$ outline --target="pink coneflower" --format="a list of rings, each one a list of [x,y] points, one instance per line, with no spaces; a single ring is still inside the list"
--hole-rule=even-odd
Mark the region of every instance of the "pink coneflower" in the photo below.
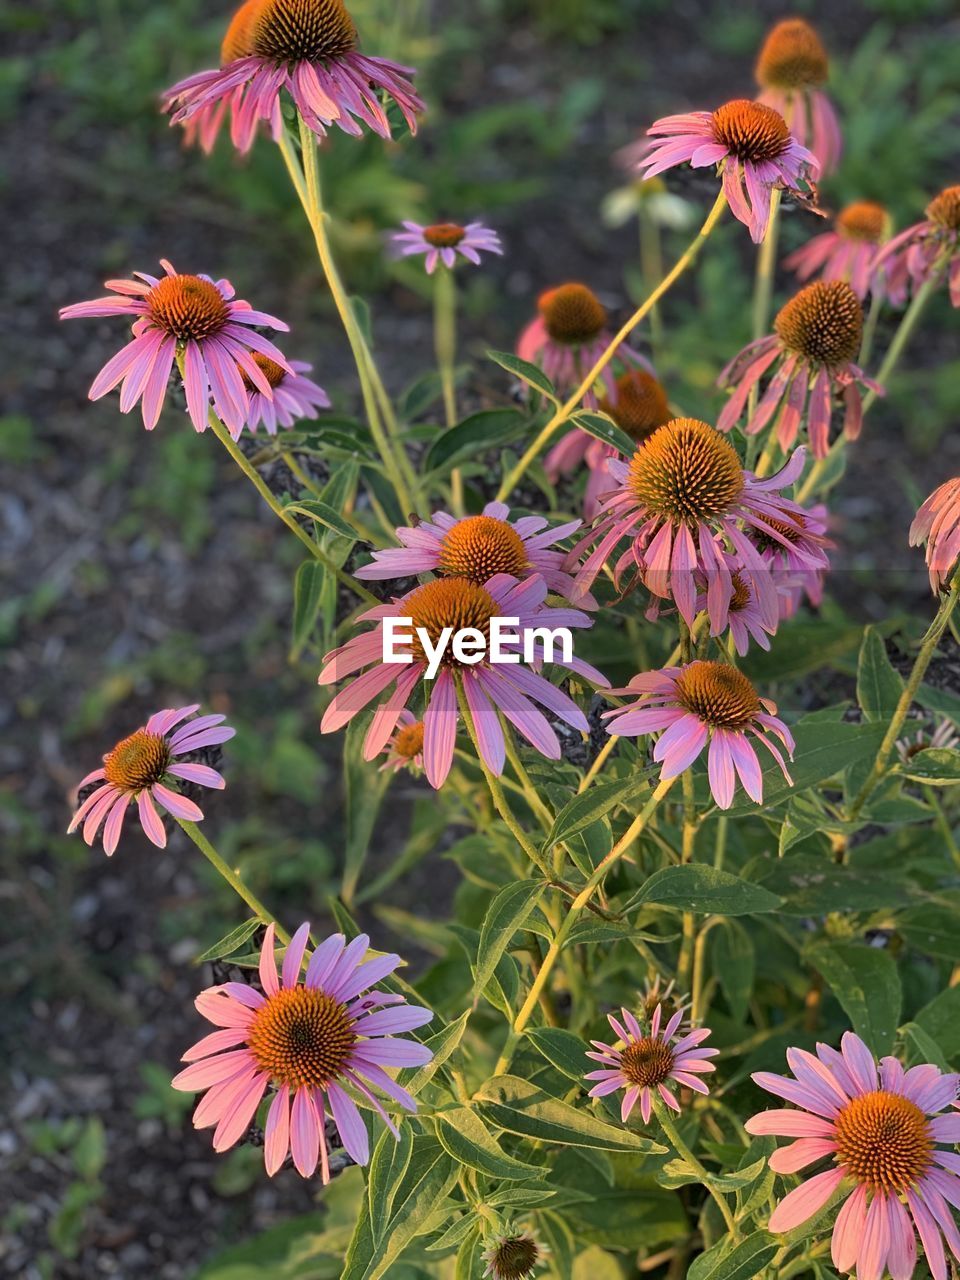
[[[546,290],[538,299],[538,316],[527,325],[518,339],[517,354],[520,358],[539,365],[560,393],[573,392],[606,349],[613,335],[609,332],[607,310],[591,289],[580,283],[571,282]],[[652,372],[652,368],[642,355],[624,342],[618,346],[614,358],[626,367],[639,366]],[[615,375],[609,363],[600,376],[607,395],[615,394]],[[598,402],[592,387],[583,398],[584,406],[596,409]],[[581,432],[587,441],[593,438]]]
[[[931,731],[919,728],[914,735],[905,735],[896,741],[896,749],[900,763],[907,764],[922,751],[933,749],[957,749],[960,745],[960,736],[955,725],[947,719],[941,719]]]
[[[756,64],[756,80],[762,91],[759,101],[778,111],[789,122],[791,131],[800,144],[810,148],[819,162],[823,176],[837,169],[842,150],[842,139],[834,107],[822,88],[828,79],[829,65],[827,54],[815,30],[805,20],[793,18],[778,22],[767,35]]]
[[[213,102],[196,112],[184,125],[184,142],[188,147],[197,144],[208,154],[212,151],[220,130],[229,114],[232,118],[232,105],[242,100],[242,88],[229,97]],[[232,17],[221,46],[220,64],[222,68],[252,53],[251,39],[254,20],[262,4],[262,0],[246,0]]]
[[[242,376],[249,395],[249,407],[245,424],[253,434],[262,422],[269,435],[275,435],[278,428],[290,428],[300,419],[314,419],[317,415],[316,410],[330,407],[331,401],[325,390],[306,376],[312,369],[312,364],[296,361],[289,362],[290,372],[265,356],[255,354],[253,359],[270,385],[272,397],[265,396],[250,380],[245,372]]]
[[[870,290],[882,293],[886,271],[875,271],[875,262],[881,246],[890,236],[891,219],[884,207],[876,202],[863,200],[847,205],[834,219],[833,229],[812,238],[784,260],[784,266],[795,273],[801,282],[817,277],[826,281],[845,280],[862,303]]]
[[[61,308],[60,319],[117,316],[133,318],[134,339],[105,365],[89,390],[89,399],[97,400],[121,383],[120,410],[126,414],[141,400],[145,428],[152,431],[159,418],[174,361],[179,355],[184,360],[184,383],[188,410],[196,431],[206,430],[211,395],[218,415],[236,439],[244,427],[250,405],[244,377],[268,399],[274,395],[269,381],[254,359],[254,352],[266,357],[288,373],[294,372],[284,356],[269,340],[255,332],[256,325],[286,331],[289,326],[271,315],[253,310],[246,301],[236,300],[229,281],[177,273],[169,261],[161,260],[165,275],[159,278],[138,271],[134,280],[108,280],[105,287],[120,297],[106,297]]]
[[[91,847],[102,824],[104,852],[111,857],[117,846],[128,805],[135,799],[141,825],[149,840],[161,849],[166,846],[166,831],[154,804],[158,803],[172,817],[195,822],[203,819],[202,810],[191,800],[172,788],[178,780],[214,789],[226,786],[221,775],[210,767],[180,759],[203,748],[229,741],[236,731],[223,723],[224,715],[208,715],[189,720],[199,708],[199,703],[186,707],[163,710],[153,714],[144,726],[125,738],[103,757],[103,766],[82,778],[78,791],[94,782],[101,782],[77,809],[67,830],[70,834],[83,822],[83,839]]]
[[[513,1229],[510,1233],[498,1236],[480,1255],[486,1266],[482,1277],[489,1277],[493,1280],[524,1280],[533,1275],[538,1266],[545,1264],[551,1252],[531,1231]]]
[[[723,555],[731,575],[732,589],[728,612],[727,627],[738,655],[745,656],[752,641],[767,652],[770,648],[770,637],[776,632],[777,622],[772,623],[764,617],[750,580],[740,573],[735,557]],[[708,584],[703,582],[703,597],[698,603],[698,612],[706,610]],[[713,624],[710,631],[711,636],[720,636],[724,630]]]
[[[418,773],[423,769],[424,723],[405,708],[401,711],[397,721],[397,728],[388,740],[384,752],[386,759],[380,767],[381,772],[389,770],[396,773],[405,768]]]
[[[960,1260],[960,1238],[949,1206],[960,1204],[960,1158],[952,1151],[939,1150],[939,1142],[952,1146],[960,1139],[960,1114],[939,1115],[956,1100],[960,1076],[942,1073],[934,1065],[920,1064],[907,1071],[893,1056],[876,1061],[860,1037],[848,1031],[842,1038],[842,1052],[818,1043],[816,1056],[797,1048],[787,1049],[787,1061],[795,1078],[760,1071],[752,1078],[762,1088],[797,1107],[763,1112],[748,1120],[745,1127],[751,1135],[772,1135],[797,1139],[770,1157],[770,1167],[780,1174],[792,1174],[829,1159],[834,1166],[802,1182],[781,1201],[768,1221],[771,1232],[789,1232],[818,1213],[847,1179],[856,1183],[838,1213],[832,1233],[832,1260],[839,1273],[855,1271],[859,1280],[879,1280],[887,1267],[894,1280],[910,1280],[916,1264],[915,1226],[934,1280],[947,1280],[943,1239]]]
[[[732,100],[712,112],[698,111],[665,117],[655,122],[647,131],[650,143],[637,164],[646,179],[687,162],[694,168],[719,166],[723,190],[734,216],[748,227],[755,244],[764,240],[769,219],[771,193],[776,186],[806,198],[799,184],[811,187],[819,172],[819,160],[793,137],[781,114],[769,106],[747,100]]]
[[[415,526],[397,528],[396,534],[403,547],[373,552],[373,562],[355,571],[361,580],[385,580],[432,572],[442,576],[466,578],[481,585],[497,574],[508,574],[520,579],[539,573],[551,591],[568,598],[574,593],[574,579],[562,567],[566,552],[550,549],[581,527],[581,520],[575,520],[550,528],[546,519],[538,516],[526,516],[509,521],[510,509],[505,503],[489,502],[480,515],[457,518],[445,512],[438,512]]]
[[[481,756],[492,773],[501,774],[505,758],[505,742],[499,712],[544,756],[559,760],[562,748],[552,727],[535,703],[582,733],[590,730],[582,710],[563,692],[530,667],[521,664],[495,664],[489,661],[490,624],[493,618],[519,618],[519,626],[510,629],[522,638],[534,627],[587,627],[593,624],[588,615],[575,609],[546,607],[547,585],[539,575],[521,581],[501,573],[481,585],[465,578],[438,578],[414,589],[401,598],[369,610],[357,620],[377,623],[373,630],[357,636],[327,655],[319,680],[320,685],[331,685],[365,668],[365,672],[335,696],[323,716],[321,732],[335,732],[394,683],[390,697],[379,706],[364,740],[364,759],[373,760],[392,735],[401,711],[421,684],[425,695],[423,758],[427,779],[435,789],[444,783],[452,763],[459,717],[457,687],[462,687],[477,734]],[[487,648],[476,665],[461,664],[449,647],[434,681],[426,681],[427,656],[416,634],[421,627],[435,649],[446,629],[475,629]],[[413,641],[408,650],[414,661],[404,666],[384,662],[384,619],[411,618]],[[602,674],[580,660],[555,651],[547,659],[603,686],[607,683]],[[503,649],[521,653],[521,639],[514,644],[504,641]],[[534,648],[542,658],[542,640]]]
[[[779,413],[776,429],[778,443],[784,451],[792,447],[806,413],[809,442],[815,458],[824,458],[828,450],[833,394],[841,396],[844,406],[843,431],[850,441],[858,437],[862,423],[861,384],[882,395],[884,390],[853,362],[862,344],[863,308],[850,286],[844,281],[815,282],[802,288],[776,315],[774,333],[749,344],[723,369],[717,384],[734,389],[717,422],[719,430],[728,431],[740,420],[747,406],[750,392],[768,370],[777,367],[744,430],[749,434],[757,434]]]
[[[944,189],[927,207],[925,220],[913,225],[890,240],[879,253],[875,265],[887,271],[887,290],[890,300],[896,304],[903,303],[911,290],[916,290],[946,265],[950,299],[954,307],[960,307],[960,191],[960,184]]]
[[[248,34],[249,52],[219,69],[199,72],[168,89],[162,100],[174,123],[185,123],[223,103],[232,111],[231,137],[238,150],[249,151],[261,121],[268,122],[276,139],[284,128],[280,92],[289,92],[303,121],[321,139],[333,123],[348,134],[361,137],[364,124],[385,139],[391,136],[390,120],[378,94],[383,92],[395,101],[412,133],[417,131],[417,113],[424,108],[410,81],[414,69],[357,52],[358,34],[343,0],[263,0],[252,16]]]
[[[828,514],[826,507],[821,504],[805,510],[787,509],[781,518],[775,515],[768,516],[767,523],[779,536],[775,540],[761,530],[754,530],[752,539],[767,563],[778,588],[781,620],[793,617],[805,597],[815,609],[822,603],[825,577],[829,565],[826,549],[835,546],[826,536]]]
[[[646,588],[661,599],[673,599],[687,624],[692,626],[697,604],[697,571],[708,581],[707,608],[718,634],[725,629],[734,588],[729,563],[720,552],[727,551],[736,557],[738,569],[750,581],[766,623],[774,625],[779,613],[777,593],[767,565],[748,534],[757,529],[778,541],[784,540],[767,518],[781,519],[784,513],[802,514],[802,508],[782,497],[778,491],[793,483],[803,468],[803,453],[799,450],[779,473],[762,481],[744,470],[732,445],[707,423],[679,417],[654,432],[628,463],[614,458],[606,462],[614,492],[602,502],[598,522],[567,558],[571,568],[586,545],[597,543],[580,567],[576,581],[583,590],[590,586],[621,540],[630,539],[630,544],[615,563],[615,580],[619,588],[626,568],[635,566]],[[800,531],[798,538],[814,552],[815,544]]]
[[[365,960],[370,938],[361,934],[346,945],[344,935],[330,935],[309,955],[304,978],[300,977],[310,934],[306,922],[296,931],[285,952],[281,976],[277,974],[274,924],[267,928],[260,955],[259,976],[263,991],[234,981],[205,989],[195,1001],[199,1013],[221,1030],[208,1034],[182,1056],[188,1066],[171,1081],[174,1088],[191,1092],[207,1091],[192,1116],[195,1128],[215,1127],[213,1149],[223,1151],[237,1143],[248,1130],[269,1084],[275,1087],[265,1124],[264,1157],[267,1175],[275,1175],[291,1152],[297,1172],[311,1178],[319,1164],[324,1185],[331,1179],[324,1123],[332,1118],[344,1149],[357,1164],[366,1165],[370,1157],[367,1129],[350,1092],[356,1092],[375,1110],[396,1138],[400,1136],[373,1089],[410,1112],[416,1112],[415,1099],[388,1074],[388,1069],[425,1065],[434,1055],[424,1044],[397,1037],[432,1020],[432,1011],[371,988],[397,968],[401,957],[390,954]]]
[[[405,230],[393,233],[390,238],[400,257],[422,254],[426,256],[425,267],[427,274],[433,274],[439,262],[448,268],[453,268],[458,254],[475,265],[480,265],[480,252],[488,252],[502,255],[503,249],[498,234],[477,221],[464,226],[449,222],[424,226],[412,221],[403,221]]]
[[[621,1119],[625,1125],[638,1100],[643,1123],[649,1122],[655,1090],[665,1104],[679,1114],[682,1107],[669,1087],[670,1083],[704,1094],[710,1092],[699,1076],[716,1070],[709,1058],[716,1056],[719,1050],[699,1047],[711,1033],[708,1028],[689,1029],[677,1038],[684,1012],[679,1009],[661,1029],[662,1008],[658,1005],[652,1016],[648,1032],[644,1030],[632,1013],[625,1008],[621,1010],[622,1021],[610,1013],[608,1020],[622,1047],[591,1040],[597,1052],[587,1052],[587,1057],[602,1064],[602,1069],[588,1073],[585,1079],[598,1081],[589,1091],[590,1097],[601,1097],[621,1089],[625,1089],[621,1109]]]
[[[652,758],[662,764],[661,779],[677,778],[708,748],[708,777],[714,800],[722,810],[732,805],[737,776],[751,799],[762,804],[763,791],[761,765],[750,737],[756,738],[774,757],[788,783],[792,782],[782,755],[770,736],[781,741],[791,759],[795,743],[789,729],[775,714],[777,705],[759,696],[749,679],[734,667],[724,663],[696,660],[684,666],[637,674],[622,694],[640,694],[636,701],[603,713],[611,735],[633,737],[659,732]]]
[[[912,547],[926,544],[925,556],[932,591],[936,596],[949,584],[950,578],[960,556],[960,476],[942,484],[921,505],[910,527],[909,542]]]

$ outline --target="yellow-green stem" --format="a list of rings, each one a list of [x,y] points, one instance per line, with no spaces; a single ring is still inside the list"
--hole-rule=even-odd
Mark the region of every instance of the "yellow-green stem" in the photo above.
[[[264,924],[274,923],[276,928],[276,936],[284,945],[290,941],[290,935],[277,923],[275,918],[243,882],[238,875],[225,861],[193,822],[176,818],[178,824],[217,872]]]
[[[441,385],[446,425],[448,429],[455,426],[457,418],[455,363],[456,359],[456,283],[453,269],[440,264],[436,271],[434,279],[434,335],[437,364]],[[458,467],[451,474],[452,505],[455,515],[464,514],[462,476]]]
[[[734,1240],[739,1239],[740,1233],[728,1203],[723,1195],[714,1188],[712,1178],[699,1160],[680,1136],[672,1117],[665,1105],[658,1096],[654,1096],[654,1107],[657,1117],[666,1136],[680,1157],[693,1168],[700,1178],[704,1187],[713,1198],[720,1210],[729,1231]]]

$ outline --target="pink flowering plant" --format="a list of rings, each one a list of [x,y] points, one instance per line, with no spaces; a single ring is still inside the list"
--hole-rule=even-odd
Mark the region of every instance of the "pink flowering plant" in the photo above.
[[[342,0],[246,0],[225,31],[221,56],[165,91],[161,106],[189,144],[278,152],[316,248],[323,289],[343,325],[342,342],[317,352],[207,262],[107,281],[108,297],[64,306],[62,318],[98,321],[118,347],[88,392],[126,413],[139,404],[147,430],[207,432],[197,446],[225,452],[299,557],[291,588],[292,656],[310,714],[309,744],[330,762],[325,802],[346,814],[336,893],[292,910],[274,862],[255,889],[217,836],[231,805],[231,753],[250,748],[197,688],[77,764],[70,831],[121,863],[162,850],[203,857],[237,897],[196,977],[196,1009],[182,1008],[181,1062],[163,1046],[170,1078],[214,1152],[258,1148],[256,1178],[308,1183],[320,1213],[234,1247],[208,1274],[521,1280],[527,1276],[741,1280],[803,1276],[946,1280],[960,1264],[960,1003],[957,692],[934,678],[960,593],[960,481],[948,477],[889,538],[909,556],[929,613],[862,627],[830,595],[844,549],[837,497],[926,303],[941,288],[956,301],[959,188],[948,188],[900,235],[869,192],[836,209],[819,179],[844,168],[843,124],[830,93],[827,50],[805,20],[780,22],[757,53],[758,98],[738,97],[750,68],[732,74],[729,100],[678,101],[630,151],[642,179],[691,184],[704,203],[697,231],[630,308],[595,281],[537,280],[511,350],[460,363],[459,288],[532,274],[484,208],[396,214],[378,238],[386,268],[433,308],[429,368],[401,395],[382,355],[392,339],[357,301],[326,202],[329,151],[388,144],[415,160],[430,105],[412,68],[380,55]],[[752,327],[705,337],[692,370],[671,343],[671,310],[712,253],[756,265]],[[405,906],[452,863],[461,875],[446,918]],[[784,262],[777,248],[786,210],[799,241]]]

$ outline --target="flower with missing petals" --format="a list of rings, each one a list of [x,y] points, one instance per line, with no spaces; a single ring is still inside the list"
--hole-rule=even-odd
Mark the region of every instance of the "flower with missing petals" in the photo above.
[[[926,729],[919,729],[911,736],[907,734],[896,741],[896,749],[900,763],[907,764],[922,751],[933,749],[960,749],[960,736],[955,725],[947,719],[941,719],[930,732]]]
[[[935,1065],[921,1064],[906,1070],[893,1056],[876,1061],[860,1037],[847,1031],[839,1051],[819,1043],[815,1055],[793,1047],[786,1052],[793,1078],[762,1071],[752,1077],[760,1087],[793,1105],[789,1108],[760,1112],[744,1125],[751,1135],[787,1137],[794,1140],[770,1158],[770,1168],[786,1176],[829,1161],[829,1167],[803,1180],[779,1202],[768,1223],[771,1232],[790,1232],[818,1213],[842,1187],[845,1197],[832,1229],[831,1253],[834,1267],[840,1274],[855,1271],[859,1280],[879,1280],[886,1268],[894,1280],[911,1280],[917,1261],[917,1234],[934,1280],[946,1280],[948,1270],[943,1241],[960,1260],[960,1237],[950,1207],[960,1204],[960,1157],[951,1149],[960,1139],[960,1114],[944,1113],[956,1100],[960,1076],[942,1073]]]
[[[83,777],[78,789],[99,783],[76,810],[68,829],[68,835],[83,823],[83,839],[91,847],[102,825],[104,852],[111,857],[118,844],[125,815],[131,801],[136,801],[141,825],[150,842],[163,849],[166,845],[166,831],[155,804],[175,818],[196,822],[204,818],[199,806],[175,789],[181,781],[217,790],[226,786],[221,775],[210,767],[185,759],[195,752],[230,740],[236,731],[223,723],[224,715],[210,715],[192,718],[200,704],[160,711],[151,716],[145,725],[124,739],[103,757],[103,766]]]
[[[524,1280],[533,1274],[537,1267],[546,1263],[550,1250],[529,1230],[515,1230],[496,1238],[484,1251],[481,1256],[486,1265],[483,1276],[496,1280]]]
[[[640,1002],[638,1015],[644,1024],[649,1024],[660,1006],[661,1017],[669,1021],[678,1011],[683,1015],[679,1027],[687,1023],[693,1024],[690,1018],[692,1001],[688,993],[684,993],[677,988],[676,979],[672,977],[665,985],[659,972],[652,977],[645,978],[643,990],[640,994]]]
[[[299,927],[285,950],[281,974],[277,972],[274,924],[267,928],[260,955],[259,977],[262,990],[233,981],[206,989],[194,1002],[201,1015],[220,1029],[205,1036],[182,1056],[189,1065],[172,1080],[174,1089],[205,1093],[192,1115],[195,1128],[215,1127],[212,1146],[220,1153],[237,1143],[246,1133],[269,1086],[275,1089],[264,1126],[264,1156],[267,1175],[274,1176],[291,1153],[295,1168],[304,1178],[313,1176],[319,1164],[324,1185],[331,1179],[324,1123],[331,1118],[348,1154],[359,1166],[369,1163],[368,1131],[352,1095],[359,1094],[398,1139],[400,1135],[373,1089],[409,1112],[416,1112],[416,1101],[387,1072],[393,1068],[424,1066],[434,1055],[425,1045],[401,1037],[433,1019],[430,1009],[407,1004],[403,997],[372,989],[402,963],[397,955],[381,955],[366,959],[370,938],[361,934],[347,944],[343,935],[328,936],[308,957],[309,924]]]
[[[449,269],[454,267],[458,255],[475,265],[479,265],[481,251],[502,255],[503,249],[498,234],[477,221],[463,226],[453,222],[424,225],[411,221],[403,221],[404,230],[392,234],[390,238],[400,257],[424,254],[426,274],[432,274],[440,263]]]
[[[817,281],[803,288],[779,310],[774,323],[775,333],[750,343],[723,369],[717,384],[733,390],[717,421],[718,429],[728,431],[743,417],[752,390],[772,367],[776,369],[745,428],[748,434],[758,434],[776,417],[776,437],[784,452],[793,446],[806,415],[809,442],[815,458],[822,459],[828,452],[834,393],[842,399],[844,407],[843,433],[852,441],[859,436],[862,424],[862,404],[859,387],[864,385],[880,396],[884,390],[853,362],[860,349],[863,331],[863,310],[855,293],[845,281]]]
[[[311,364],[298,361],[290,361],[289,372],[266,356],[255,354],[253,359],[270,386],[273,395],[267,396],[250,379],[246,372],[242,376],[250,398],[246,422],[247,428],[255,434],[261,422],[269,435],[276,435],[278,428],[291,428],[299,419],[316,419],[318,409],[330,408],[330,399],[325,390],[306,376],[313,369]]]
[[[771,192],[778,187],[807,198],[804,188],[812,189],[812,180],[819,176],[819,160],[792,135],[781,113],[769,106],[747,100],[732,100],[712,112],[700,111],[665,117],[655,122],[648,130],[648,142],[637,164],[646,179],[687,162],[694,168],[717,166],[726,199],[735,217],[747,226],[755,243],[763,241],[769,220]]]
[[[896,304],[903,303],[911,291],[915,291],[942,272],[946,272],[951,302],[954,307],[960,307],[960,184],[945,188],[927,207],[924,220],[908,228],[888,242],[878,255],[875,265],[887,271],[887,289],[890,300]]]
[[[287,91],[307,126],[321,139],[333,124],[350,135],[362,136],[364,124],[385,139],[391,136],[390,122],[380,94],[394,100],[412,133],[417,131],[417,113],[424,108],[410,81],[414,69],[358,52],[358,33],[343,0],[262,0],[252,13],[235,15],[238,38],[229,51],[235,58],[219,69],[200,72],[174,85],[164,95],[163,104],[175,123],[208,122],[217,107],[231,111],[231,139],[240,152],[250,150],[260,122],[267,122],[277,140],[284,129],[281,93]]]
[[[288,331],[286,323],[235,298],[235,292],[228,280],[215,281],[207,275],[178,274],[169,260],[160,260],[165,273],[161,278],[138,272],[135,280],[108,280],[105,287],[115,295],[68,306],[60,310],[60,319],[124,316],[132,320],[133,339],[104,366],[89,390],[89,399],[98,400],[121,383],[120,410],[126,414],[141,400],[144,426],[151,431],[159,419],[175,358],[183,361],[185,394],[189,415],[198,433],[207,429],[211,396],[217,413],[235,439],[240,435],[250,410],[249,386],[270,400],[274,391],[266,374],[254,358],[257,353],[291,376],[295,371],[276,346],[254,330],[259,326]]]
[[[829,67],[827,53],[815,30],[805,20],[793,18],[778,22],[767,35],[756,64],[756,80],[761,89],[759,101],[778,111],[790,124],[791,132],[803,146],[809,147],[819,162],[823,176],[837,169],[842,150],[842,141],[835,109],[822,87],[828,79]]]
[[[776,715],[776,704],[760,697],[749,678],[730,664],[697,660],[686,665],[638,674],[620,694],[637,696],[636,700],[604,713],[611,735],[635,737],[659,733],[652,757],[662,765],[661,780],[677,778],[707,749],[708,777],[714,800],[722,810],[732,805],[737,777],[752,800],[762,804],[763,790],[761,767],[752,739],[756,739],[770,752],[788,783],[792,782],[783,755],[773,739],[779,740],[792,760],[794,741],[789,729]]]
[[[935,490],[920,507],[910,527],[909,540],[911,546],[927,545],[925,555],[932,592],[937,595],[948,586],[960,554],[960,476],[946,482]]]
[[[655,1093],[672,1110],[680,1112],[681,1106],[669,1085],[685,1087],[704,1095],[710,1091],[699,1077],[716,1069],[709,1059],[718,1054],[719,1050],[699,1046],[712,1034],[708,1028],[682,1029],[683,1011],[679,1010],[661,1027],[663,1012],[659,1004],[652,1016],[648,1030],[644,1030],[632,1013],[625,1009],[621,1009],[621,1020],[612,1014],[607,1016],[611,1027],[620,1040],[614,1045],[592,1040],[595,1052],[587,1052],[587,1057],[601,1064],[601,1069],[587,1073],[586,1080],[597,1081],[589,1091],[590,1097],[602,1097],[623,1088],[621,1119],[625,1125],[638,1101],[643,1122],[649,1122]]]
[[[418,774],[423,768],[424,722],[416,718],[409,710],[404,709],[398,717],[396,729],[389,739],[383,752],[386,758],[380,768],[381,772],[389,770],[395,773],[407,768]]]
[[[882,293],[886,270],[875,271],[875,263],[881,246],[890,237],[891,219],[883,206],[873,201],[861,200],[846,206],[834,219],[833,229],[814,237],[784,260],[784,267],[793,271],[802,282],[817,277],[826,281],[841,280],[849,284],[861,303],[870,291]]]

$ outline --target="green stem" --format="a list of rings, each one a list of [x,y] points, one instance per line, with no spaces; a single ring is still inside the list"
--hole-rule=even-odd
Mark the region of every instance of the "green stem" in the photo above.
[[[715,1189],[712,1178],[703,1165],[682,1139],[667,1108],[660,1098],[654,1096],[654,1107],[658,1120],[667,1138],[682,1159],[690,1165],[699,1176],[705,1188],[714,1200],[721,1212],[729,1232],[734,1239],[739,1239],[739,1230],[729,1205],[724,1196]]]
[[[264,924],[275,923],[277,938],[284,944],[289,943],[290,935],[277,923],[275,918],[217,852],[194,822],[176,818],[178,824],[218,873]]]
[[[655,288],[663,273],[659,225],[650,213],[645,200],[641,197],[638,216],[640,240],[641,274],[645,288],[648,292]],[[655,357],[660,353],[663,340],[663,324],[659,308],[654,305],[650,311],[651,345]]]
[[[446,425],[448,429],[456,425],[457,419],[455,364],[456,356],[456,313],[457,301],[454,271],[441,264],[435,275],[434,298],[434,336],[436,357],[442,392]],[[455,515],[463,515],[464,507],[462,475],[459,468],[455,468],[451,474],[452,504]]]
[[[871,299],[864,327],[862,340],[857,362],[861,368],[865,368],[869,361],[872,350],[879,318],[882,308],[881,295],[879,289],[871,292]]]
[[[776,257],[779,235],[779,215],[781,199],[781,190],[775,187],[771,193],[769,219],[758,257],[753,300],[752,317],[753,340],[758,340],[767,333],[774,284]]]
[[[925,784],[922,789],[925,796],[936,816],[936,820],[947,847],[956,866],[960,869],[960,851],[950,822],[937,794],[937,788]]]

